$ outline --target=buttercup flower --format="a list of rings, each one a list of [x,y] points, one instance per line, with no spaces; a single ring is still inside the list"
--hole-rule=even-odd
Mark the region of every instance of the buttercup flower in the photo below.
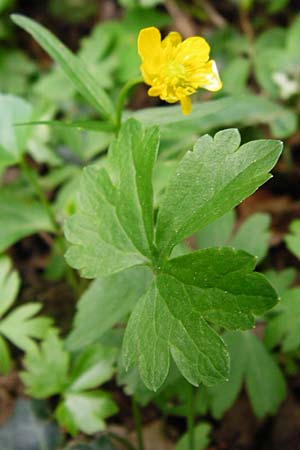
[[[215,62],[209,59],[210,47],[204,38],[196,36],[188,38],[183,41],[180,34],[176,32],[171,32],[162,41],[160,31],[154,27],[150,27],[141,30],[138,37],[138,51],[142,61],[141,70],[145,83],[151,86],[147,93],[151,96],[158,96],[162,99],[170,103],[174,103],[180,101],[183,114],[189,114],[192,108],[190,97],[197,89],[201,87],[211,91],[218,91],[222,86]]]

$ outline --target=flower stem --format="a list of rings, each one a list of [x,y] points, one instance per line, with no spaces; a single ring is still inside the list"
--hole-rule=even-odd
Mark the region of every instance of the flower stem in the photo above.
[[[187,421],[188,443],[188,450],[195,450],[195,434],[194,430],[195,430],[194,424],[195,418],[195,400],[196,396],[195,393],[195,389],[190,383],[189,386],[187,404]]]
[[[23,172],[27,178],[33,189],[37,197],[41,203],[46,213],[53,228],[53,232],[56,234],[58,246],[62,255],[64,255],[66,248],[65,242],[63,236],[62,236],[60,227],[57,221],[53,210],[39,183],[37,176],[28,163],[25,156],[23,156],[20,161],[20,166]],[[76,294],[80,293],[77,279],[72,269],[66,264],[66,278],[68,283]]]
[[[124,85],[119,94],[116,110],[116,118],[115,122],[116,128],[116,134],[118,134],[121,124],[122,119],[122,115],[126,99],[131,89],[135,86],[143,81],[142,77],[138,77],[131,80],[130,80]]]
[[[142,432],[141,419],[140,409],[133,395],[132,398],[132,410],[135,428],[137,436],[138,442],[138,450],[144,450],[143,436]]]

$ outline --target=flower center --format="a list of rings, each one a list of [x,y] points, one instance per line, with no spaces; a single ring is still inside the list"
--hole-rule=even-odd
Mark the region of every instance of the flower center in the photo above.
[[[186,75],[186,69],[184,65],[179,63],[173,62],[172,63],[166,64],[163,70],[163,74],[165,79],[168,84],[176,85],[180,84],[180,85],[185,81]]]

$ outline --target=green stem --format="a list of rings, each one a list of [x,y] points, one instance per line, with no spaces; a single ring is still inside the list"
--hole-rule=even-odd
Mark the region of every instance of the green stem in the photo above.
[[[141,418],[140,409],[133,395],[132,398],[132,408],[134,423],[137,436],[138,440],[138,450],[144,450],[144,445],[143,440]]]
[[[138,77],[128,81],[123,87],[120,92],[119,95],[117,103],[116,112],[116,121],[115,119],[116,127],[116,134],[118,134],[121,124],[122,119],[122,115],[126,99],[131,89],[135,86],[143,81],[142,77]]]
[[[35,173],[27,162],[25,156],[23,156],[20,162],[20,166],[32,187],[37,197],[40,201],[43,206],[45,211],[49,218],[50,222],[53,227],[53,230],[57,237],[57,243],[59,248],[62,255],[64,255],[66,248],[65,242],[63,236],[62,236],[60,227],[56,220],[54,212],[38,181],[37,175]],[[75,275],[72,269],[66,264],[66,278],[70,286],[77,295],[79,291],[78,283]]]
[[[194,429],[195,429],[194,425],[195,417],[195,402],[196,394],[195,389],[190,383],[189,385],[188,397],[187,406],[187,419],[188,441],[188,450],[195,450],[195,434]]]

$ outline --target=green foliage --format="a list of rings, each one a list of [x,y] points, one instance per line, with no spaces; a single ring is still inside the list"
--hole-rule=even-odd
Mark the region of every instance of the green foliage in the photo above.
[[[270,219],[269,215],[262,213],[256,213],[252,215],[243,222],[238,229],[234,231],[234,227],[236,218],[234,211],[232,211],[222,216],[222,217],[201,230],[197,235],[197,242],[198,248],[203,248],[223,246],[229,245],[237,249],[240,249],[246,251],[256,257],[259,263],[267,254],[270,237],[269,225],[270,227]]]
[[[10,187],[8,188],[2,188],[0,194],[0,227],[1,231],[0,238],[0,251],[3,251],[13,244],[26,237],[42,231],[53,231],[53,225],[50,221],[48,216],[42,204],[35,200],[32,195],[27,195],[16,191],[16,189]]]
[[[281,301],[274,311],[272,315],[268,320],[267,326],[265,332],[265,343],[269,348],[273,348],[277,345],[281,345],[284,352],[290,352],[299,349],[300,345],[300,288],[294,288],[283,292]]]
[[[283,138],[289,136],[294,133],[297,127],[297,117],[292,111],[267,99],[253,95],[249,95],[231,96],[206,102],[195,104],[191,116],[183,117],[179,106],[174,106],[149,108],[137,111],[133,114],[135,118],[148,125],[159,123],[162,137],[172,140],[184,137],[189,136],[193,133],[202,134],[212,129],[217,129],[235,124],[244,126],[258,124],[266,124],[270,126],[272,133],[274,137]]]
[[[67,340],[67,345],[71,350],[82,348],[87,345],[96,341],[107,331],[113,326],[119,322],[123,321],[127,314],[131,312],[137,301],[145,291],[151,275],[150,270],[142,267],[137,267],[103,278],[99,278],[92,282],[88,289],[83,294],[78,303],[77,312],[74,319],[73,329]]]
[[[179,164],[175,174],[168,186],[159,211],[157,227],[157,243],[167,255],[174,245],[219,217],[235,206],[252,193],[262,184],[270,178],[268,171],[276,162],[281,152],[281,144],[275,141],[271,142],[264,140],[250,142],[240,147],[240,135],[236,129],[219,132],[213,138],[207,135],[199,139],[194,148],[194,152],[188,152]]]
[[[285,100],[300,94],[299,74],[300,72],[299,55],[300,55],[298,43],[300,28],[300,18],[299,16],[294,19],[292,24],[287,30],[276,28],[266,31],[260,35],[256,42],[255,61],[255,71],[258,81],[266,92],[273,98],[281,98]]]
[[[36,22],[24,16],[12,14],[12,20],[35,38],[39,43],[62,68],[76,88],[86,100],[89,103],[102,115],[107,118],[109,118],[114,114],[114,109],[110,99],[94,77],[89,73],[78,58],[58,40],[55,36],[42,26]]]
[[[115,413],[117,409],[115,404],[107,393],[94,389],[111,378],[114,371],[113,366],[116,355],[115,349],[105,348],[98,344],[89,347],[77,356],[71,364],[69,353],[64,348],[64,343],[58,337],[56,331],[50,331],[39,348],[35,348],[27,353],[24,362],[26,371],[21,373],[21,378],[25,385],[27,393],[37,398],[45,398],[59,394],[60,400],[55,412],[55,416],[61,425],[74,435],[80,430],[88,434],[92,434],[104,428],[105,424],[104,419]]]
[[[14,127],[15,123],[30,121],[32,116],[32,107],[28,102],[20,98],[10,95],[0,95],[0,112],[1,116],[0,131],[0,169],[20,162],[22,155],[25,151],[30,129],[29,127]]]
[[[189,152],[181,161],[164,194],[158,213],[156,235],[154,234],[152,172],[158,145],[157,128],[144,129],[137,121],[131,119],[123,125],[118,138],[111,147],[106,168],[91,167],[84,170],[80,191],[79,210],[66,224],[66,236],[72,244],[67,253],[67,261],[86,277],[107,276],[135,265],[151,265],[156,277],[135,307],[126,330],[123,348],[124,363],[127,368],[134,363],[138,365],[142,379],[148,388],[157,391],[168,375],[171,354],[182,374],[193,384],[197,385],[202,382],[210,386],[228,378],[229,364],[228,354],[223,341],[212,326],[233,329],[246,329],[254,326],[254,314],[261,314],[276,304],[276,293],[261,275],[252,273],[255,266],[255,259],[244,252],[226,248],[206,249],[169,260],[168,256],[175,245],[228,211],[270,177],[268,172],[275,163],[281,151],[281,144],[270,141],[254,141],[239,148],[240,136],[236,130],[229,130],[217,133],[214,139],[207,135],[199,139],[193,152]]]
[[[37,70],[33,62],[28,58],[26,54],[21,52],[17,50],[7,52],[6,49],[0,49],[0,65],[1,69],[0,78],[0,92],[10,93],[16,95],[24,95],[29,87],[29,79]]]
[[[215,417],[220,418],[227,409],[231,407],[237,398],[242,388],[244,381],[253,410],[257,417],[261,418],[268,414],[275,414],[280,404],[283,400],[285,396],[285,382],[282,374],[278,366],[268,351],[256,336],[249,332],[243,333],[231,332],[225,334],[224,338],[229,350],[231,361],[230,377],[227,383],[209,389],[210,405],[212,412]]]
[[[195,435],[195,447],[199,450],[203,450],[207,449],[210,442],[210,439],[211,425],[207,423],[203,422],[202,423],[196,426],[195,427],[194,431]],[[189,434],[185,433],[176,444],[175,449],[176,450],[189,450],[189,446],[188,435]]]
[[[289,233],[285,235],[285,241],[288,248],[295,256],[298,259],[300,259],[300,221],[298,220],[294,220],[290,225],[289,229]]]
[[[12,268],[10,260],[3,255],[0,259],[0,351],[0,355],[1,365],[0,370],[5,373],[8,373],[10,369],[10,353],[5,338],[24,351],[34,350],[36,346],[34,339],[40,339],[44,337],[52,323],[51,318],[41,317],[35,317],[42,307],[41,303],[28,303],[17,307],[9,311],[16,300],[18,294],[20,282],[18,275]]]

